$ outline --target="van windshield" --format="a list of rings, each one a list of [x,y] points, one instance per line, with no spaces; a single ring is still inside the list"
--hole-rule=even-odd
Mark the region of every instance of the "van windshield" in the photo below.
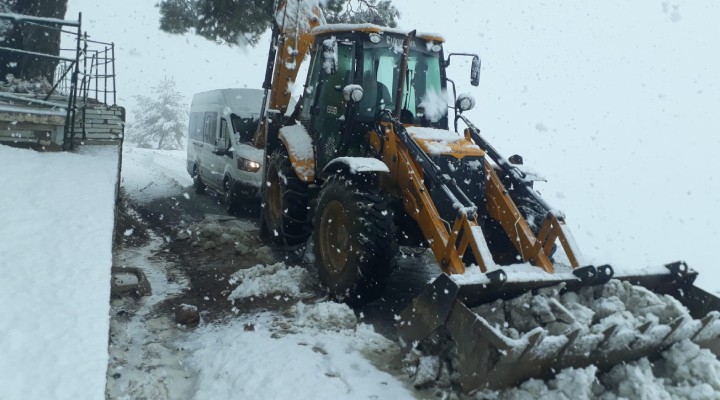
[[[241,143],[252,143],[259,119],[259,114],[256,118],[255,116],[248,118],[242,118],[235,114],[231,114],[231,121],[234,133],[238,142]]]

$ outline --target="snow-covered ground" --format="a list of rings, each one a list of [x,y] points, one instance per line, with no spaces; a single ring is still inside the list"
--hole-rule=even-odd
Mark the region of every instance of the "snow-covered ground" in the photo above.
[[[153,286],[153,295],[134,302],[121,299],[112,301],[113,318],[111,324],[111,358],[108,373],[108,397],[116,399],[145,397],[159,399],[200,399],[241,397],[247,399],[315,398],[320,399],[417,398],[418,394],[400,367],[402,355],[398,345],[374,331],[371,326],[360,322],[349,307],[329,301],[318,288],[319,284],[313,272],[305,268],[274,261],[271,253],[245,231],[256,228],[253,220],[220,222],[216,216],[208,216],[203,220],[178,231],[180,236],[190,233],[189,245],[198,240],[204,244],[193,246],[207,258],[216,257],[222,246],[234,246],[239,261],[247,253],[267,262],[248,269],[239,269],[227,279],[232,287],[220,302],[232,318],[208,323],[204,318],[197,329],[178,328],[173,320],[154,309],[164,300],[178,295],[178,283],[187,279],[178,276],[179,266],[158,259],[167,240],[150,233],[150,243],[137,248],[121,248],[116,253],[116,264],[141,267]],[[123,189],[131,203],[146,205],[157,199],[174,198],[181,206],[198,199],[189,186],[193,183],[185,169],[185,153],[129,148],[123,152]],[[264,300],[281,302],[283,311],[266,311],[266,306],[253,307]],[[210,241],[216,242],[212,247],[204,245]],[[223,212],[219,205],[216,212]]]
[[[274,261],[238,270],[226,279],[231,288],[222,294],[228,317],[210,321],[202,319],[197,329],[181,327],[157,306],[189,287],[176,264],[161,260],[168,239],[151,234],[147,244],[116,252],[116,264],[142,267],[153,287],[153,295],[136,301],[131,299],[112,300],[113,310],[108,310],[110,257],[115,155],[96,150],[75,154],[40,154],[30,151],[0,147],[0,167],[11,173],[2,177],[11,188],[0,214],[4,222],[1,265],[4,277],[0,285],[4,313],[0,323],[0,348],[4,349],[0,364],[0,399],[50,398],[102,398],[106,384],[109,398],[195,399],[240,397],[249,399],[324,398],[431,398],[456,395],[446,389],[415,389],[408,371],[425,371],[432,381],[434,361],[418,369],[406,369],[399,345],[376,332],[347,306],[327,301],[312,270]],[[480,393],[478,398],[507,399],[562,398],[614,399],[618,398],[699,399],[720,398],[720,364],[713,355],[686,341],[678,344],[652,363],[645,359],[616,367],[601,375],[594,366],[565,370],[549,382],[533,380],[506,391]],[[153,201],[147,195],[188,201],[189,178],[184,177],[184,153],[130,149],[125,152],[124,190],[133,201]],[[209,218],[187,228],[196,239],[211,231],[233,235],[226,245],[268,257],[239,227],[254,228],[251,222],[221,226]],[[221,252],[221,240],[214,248],[193,247],[210,258]],[[108,366],[108,327],[112,357]],[[273,301],[284,306],[268,307]]]
[[[161,328],[163,318],[147,310],[137,313],[161,339],[156,341],[132,318],[128,328],[137,343],[147,349],[123,368],[110,369],[109,376],[118,373],[119,379],[109,378],[113,384],[112,398],[136,397],[140,394],[154,393],[161,398],[223,398],[235,396],[252,399],[317,398],[431,398],[458,395],[447,388],[416,390],[413,382],[441,379],[447,384],[448,372],[433,370],[443,362],[431,362],[414,369],[403,362],[404,355],[396,343],[377,333],[346,306],[327,301],[317,289],[318,282],[312,270],[279,262],[268,262],[251,268],[241,269],[228,278],[231,288],[224,295],[234,316],[221,321],[201,322],[197,329],[171,333],[172,327]],[[482,391],[477,398],[496,399],[574,398],[612,400],[622,398],[673,399],[720,399],[720,364],[712,354],[685,340],[673,347],[652,363],[646,359],[616,366],[607,373],[601,373],[595,366],[561,371],[552,381],[531,380],[515,388],[501,391]],[[126,169],[123,181],[131,199],[152,181],[158,184],[155,194],[171,197],[183,192],[174,177],[182,178],[184,161],[182,153],[132,149],[124,153],[127,164],[143,167]],[[211,218],[187,228],[196,240],[207,240],[230,233],[237,247],[253,247],[244,245],[250,238],[238,232],[233,224],[223,227]],[[612,323],[614,319],[627,319],[626,326],[637,325],[632,314],[624,311],[623,304],[636,304],[636,300],[613,299],[614,293],[598,299],[600,305],[580,314],[606,313],[609,319],[602,323]],[[286,304],[282,311],[264,306],[268,300]],[[133,365],[153,373],[133,378]],[[166,280],[160,275],[152,280],[162,289]],[[150,252],[138,256],[151,259]],[[148,305],[157,302],[156,298],[147,300]],[[217,249],[208,249],[209,258]],[[126,344],[120,336],[118,346]],[[421,371],[428,376],[412,375]],[[148,264],[143,268],[155,268]]]
[[[125,193],[132,201],[145,202],[170,195],[182,195],[193,182],[185,168],[186,160],[186,152],[182,150],[176,151],[172,150],[162,151],[129,147],[125,147],[123,157],[123,172],[121,180]]]
[[[0,211],[0,333],[0,399],[99,399],[104,396],[106,367],[108,359],[107,344],[112,236],[114,216],[115,186],[117,179],[117,147],[85,148],[79,154],[61,153],[45,153],[0,146],[0,184],[3,188]]]

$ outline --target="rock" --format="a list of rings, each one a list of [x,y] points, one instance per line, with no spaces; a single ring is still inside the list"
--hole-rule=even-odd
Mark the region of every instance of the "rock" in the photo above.
[[[176,237],[176,240],[184,241],[185,240],[189,240],[191,237],[191,235],[189,231],[185,229],[180,231],[179,231]]]
[[[251,249],[246,245],[242,243],[238,243],[235,247],[235,252],[238,254],[242,255],[246,255],[250,253],[251,251]]]
[[[197,307],[192,305],[182,304],[175,309],[175,319],[177,323],[190,327],[194,327],[198,325],[200,320],[200,315]]]
[[[214,222],[211,222],[200,226],[200,230],[201,236],[208,238],[215,238],[220,236],[223,232],[223,228],[219,224]]]
[[[421,388],[426,387],[434,383],[438,375],[440,367],[440,359],[436,356],[424,356],[420,357],[417,369],[417,372],[413,380],[413,386],[416,388]]]
[[[220,244],[230,244],[235,242],[235,238],[231,235],[227,233],[222,233],[219,238],[218,241]]]
[[[216,243],[215,242],[211,240],[207,240],[207,241],[202,242],[202,247],[205,251],[206,250],[212,249],[216,247]]]
[[[235,238],[236,240],[241,241],[246,240],[247,235],[246,232],[245,232],[238,228],[234,227],[230,227],[229,229],[226,229],[226,232]]]
[[[275,257],[273,253],[271,248],[267,246],[261,246],[255,251],[256,255],[257,258],[261,261],[265,263],[270,264],[275,262]]]
[[[112,277],[111,284],[111,296],[118,298],[126,296],[136,296],[140,297],[144,296],[148,296],[152,294],[151,286],[144,273],[140,268],[132,267],[112,267],[111,270]]]

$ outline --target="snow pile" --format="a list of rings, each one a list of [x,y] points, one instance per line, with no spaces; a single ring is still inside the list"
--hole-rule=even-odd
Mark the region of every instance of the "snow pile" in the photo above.
[[[390,399],[413,398],[415,394],[398,378],[381,370],[391,358],[399,357],[400,349],[391,341],[378,334],[368,325],[350,323],[349,316],[353,313],[347,306],[334,303],[320,303],[312,305],[297,304],[286,317],[268,313],[245,316],[224,326],[210,325],[199,328],[183,346],[192,353],[184,364],[198,372],[195,399],[241,398],[246,399],[354,399],[385,398]],[[335,322],[333,315],[340,316]]]
[[[548,382],[532,379],[514,388],[501,391],[481,391],[476,398],[503,399],[559,398],[581,398],[609,400],[619,398],[669,399],[674,398],[720,398],[720,363],[710,351],[702,349],[690,340],[700,326],[700,321],[693,321],[684,306],[670,296],[656,294],[642,287],[612,279],[607,285],[583,288],[577,292],[559,293],[562,286],[540,289],[536,294],[528,293],[509,300],[500,300],[473,308],[478,317],[497,333],[499,340],[509,345],[511,350],[500,352],[510,357],[525,347],[532,335],[542,331],[545,336],[528,353],[527,359],[542,360],[550,356],[557,367],[577,364],[574,360],[589,357],[599,358],[601,353],[612,359],[636,348],[661,348],[664,340],[678,341],[652,365],[646,358],[615,365],[606,373],[599,373],[600,364],[577,369],[568,368],[559,372],[554,379]],[[453,343],[440,335],[436,335],[407,357],[407,372],[414,379],[415,387],[459,388],[459,367],[457,351]],[[695,338],[716,337],[720,332],[720,324],[715,322],[707,327]],[[554,353],[568,343],[568,334],[579,331],[576,340],[561,353]],[[688,320],[674,332],[671,328],[672,323],[679,320]],[[606,340],[607,332],[612,332],[610,338]]]
[[[194,246],[198,246],[205,250],[220,249],[224,248],[233,249],[237,255],[254,257],[265,263],[271,263],[275,261],[275,257],[269,247],[263,245],[257,236],[257,226],[247,221],[240,220],[231,216],[209,214],[203,220],[179,231],[177,235],[177,240],[188,241]]]
[[[114,195],[117,178],[118,156],[116,147],[98,148],[84,147],[80,154],[62,153],[43,153],[0,146],[0,182],[4,189],[0,218],[0,272],[0,302],[3,308],[0,323],[0,377],[0,399],[54,399],[103,398],[108,357],[109,306],[112,256],[111,251],[114,211]]]
[[[601,286],[583,288],[578,292],[568,292],[559,297],[558,292],[561,287],[542,289],[536,296],[529,292],[511,300],[505,301],[501,300],[472,309],[510,339],[521,339],[536,329],[541,328],[551,335],[562,337],[574,330],[580,329],[580,337],[568,351],[583,353],[591,350],[604,339],[603,331],[617,325],[616,335],[609,341],[607,350],[616,349],[630,345],[636,338],[637,328],[647,323],[651,324],[642,340],[660,340],[671,331],[668,324],[680,317],[691,318],[685,308],[676,300],[669,296],[659,296],[642,287],[630,285],[627,281],[612,280],[606,284]]]
[[[606,373],[599,374],[595,366],[577,369],[569,368],[562,371],[553,379],[548,382],[536,379],[532,379],[514,388],[501,391],[482,391],[474,396],[478,399],[509,400],[522,399],[552,399],[556,398],[613,400],[630,399],[666,400],[675,399],[720,399],[720,364],[715,356],[708,350],[686,340],[676,344],[662,354],[660,359],[652,363],[646,358],[615,366]]]
[[[38,77],[28,80],[16,79],[13,74],[9,74],[5,77],[5,81],[0,79],[0,92],[20,93],[27,94],[45,94],[49,93],[53,86],[43,77]]]
[[[297,321],[297,325],[307,327],[313,327],[317,329],[328,330],[333,330],[354,329],[357,324],[357,318],[351,309],[345,304],[333,302],[324,302],[307,306],[301,302],[294,306],[294,310],[298,316]]]
[[[305,268],[294,266],[288,267],[282,262],[270,265],[260,265],[238,271],[230,277],[230,284],[240,283],[227,298],[231,301],[259,297],[275,296],[276,299],[299,299],[311,297],[312,279]]]

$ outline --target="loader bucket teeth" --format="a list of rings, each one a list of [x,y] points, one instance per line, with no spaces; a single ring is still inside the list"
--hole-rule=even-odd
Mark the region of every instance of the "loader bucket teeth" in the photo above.
[[[457,368],[460,373],[459,382],[467,393],[481,389],[496,390],[519,383],[530,378],[547,378],[565,368],[582,368],[593,364],[602,372],[617,364],[657,355],[679,341],[690,340],[720,355],[720,299],[692,285],[696,273],[681,262],[666,265],[663,273],[615,277],[611,266],[578,268],[575,278],[526,282],[508,281],[505,273],[497,273],[482,284],[465,284],[442,273],[401,314],[401,320],[397,325],[399,337],[407,344],[421,348],[423,342],[437,331],[446,334],[457,348]],[[630,320],[621,318],[624,312],[613,311],[612,304],[630,307],[635,303],[634,314]],[[594,302],[605,304],[589,315],[572,313],[580,307],[591,306]],[[646,319],[649,312],[660,313]]]

